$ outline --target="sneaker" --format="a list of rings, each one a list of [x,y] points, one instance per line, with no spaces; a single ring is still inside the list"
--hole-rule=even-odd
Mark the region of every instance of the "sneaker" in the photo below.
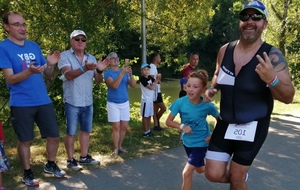
[[[120,146],[118,151],[122,153],[126,153],[124,154],[128,153],[128,151],[122,147],[121,148]]]
[[[79,164],[78,166],[78,161],[76,159],[72,158],[71,160],[67,160],[67,167],[72,169],[76,171],[78,171],[82,169],[82,168]]]
[[[144,132],[143,136],[149,138],[155,137],[154,136],[154,135],[151,131],[145,134]]]
[[[26,186],[34,187],[35,186],[39,186],[39,184],[38,180],[35,179],[33,173],[24,173],[23,175],[22,182],[24,182]]]
[[[86,157],[81,157],[80,155],[80,158],[79,163],[82,164],[97,165],[100,163],[100,162],[94,159],[93,159],[88,153]]]
[[[66,172],[62,170],[60,170],[58,166],[57,166],[55,162],[53,165],[50,165],[47,163],[44,168],[44,172],[49,174],[53,174],[55,177],[59,178],[63,178],[66,174]]]
[[[155,131],[159,131],[163,130],[163,128],[159,126],[154,126],[153,130]]]

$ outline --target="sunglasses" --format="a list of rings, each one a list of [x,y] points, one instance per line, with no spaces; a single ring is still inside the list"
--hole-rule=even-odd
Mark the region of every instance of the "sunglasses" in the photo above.
[[[117,57],[111,57],[110,60],[119,60],[119,58]]]
[[[74,40],[78,42],[78,41],[82,40],[80,41],[85,42],[88,40],[85,38],[73,38]]]
[[[253,21],[261,21],[259,20],[264,19],[265,21],[266,17],[267,16],[260,14],[243,14],[239,15],[239,20],[243,21],[244,22],[249,20],[250,17]]]

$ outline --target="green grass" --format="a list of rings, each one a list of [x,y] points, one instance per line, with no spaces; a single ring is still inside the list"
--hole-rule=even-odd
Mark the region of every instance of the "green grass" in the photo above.
[[[89,166],[87,169],[101,168],[113,164],[123,162],[127,160],[145,156],[159,152],[179,146],[179,134],[178,130],[165,127],[164,123],[165,120],[169,112],[165,113],[161,121],[165,130],[155,133],[155,138],[143,138],[142,133],[141,120],[140,122],[137,112],[139,106],[135,104],[135,108],[133,110],[135,119],[130,122],[130,126],[125,139],[123,145],[129,152],[128,154],[122,154],[117,158],[113,158],[109,155],[113,152],[113,147],[111,131],[111,125],[108,123],[95,123],[93,127],[93,131],[91,135],[89,152],[91,153],[93,157],[101,161],[101,166]],[[11,169],[7,172],[3,174],[3,180],[4,184],[9,190],[17,187],[24,187],[21,181],[23,171],[18,157],[16,148],[17,144],[17,140],[12,127],[4,127],[4,129],[6,140],[4,144],[7,156],[11,165]],[[45,181],[51,181],[53,178],[43,173],[43,168],[46,160],[45,141],[40,138],[38,128],[35,132],[36,138],[33,140],[31,149],[32,153],[31,158],[31,166],[36,178],[40,180],[40,182]],[[294,110],[299,110],[300,106],[300,91],[298,91],[295,96],[293,103],[288,105],[275,101],[274,113],[272,117],[277,117],[289,113]],[[65,127],[61,125],[60,130],[61,138],[57,158],[58,165],[63,169],[67,171],[68,175],[77,173],[66,168],[66,155],[63,142],[63,138],[65,133]],[[79,158],[79,145],[78,140],[76,140],[75,149],[75,157]],[[214,118],[208,118],[208,121],[212,127],[214,122]],[[179,120],[178,115],[175,120]]]

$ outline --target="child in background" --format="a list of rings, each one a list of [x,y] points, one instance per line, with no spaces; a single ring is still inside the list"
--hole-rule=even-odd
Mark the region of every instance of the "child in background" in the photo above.
[[[141,75],[139,80],[141,85],[140,86],[142,92],[141,103],[141,107],[140,114],[142,117],[143,136],[146,137],[152,137],[154,136],[150,129],[151,117],[153,116],[154,112],[153,107],[154,95],[154,89],[161,77],[161,74],[157,74],[155,80],[154,78],[150,76],[150,65],[144,62],[141,66]]]
[[[171,112],[166,120],[166,124],[168,127],[177,128],[182,131],[182,138],[184,147],[188,157],[188,161],[185,166],[182,173],[183,178],[182,187],[185,190],[192,189],[192,177],[195,170],[199,173],[203,173],[205,171],[204,160],[207,151],[208,143],[210,139],[210,131],[209,126],[206,120],[207,116],[211,115],[217,119],[219,115],[217,108],[215,107],[213,103],[206,103],[201,95],[205,92],[208,79],[208,73],[204,70],[201,70],[190,73],[186,86],[187,95],[183,97],[176,100],[169,108]],[[181,124],[175,121],[174,120],[178,113],[180,114]]]
[[[2,126],[2,122],[0,119],[0,190],[5,190],[5,188],[3,186],[2,177],[2,173],[8,170],[9,168],[9,164],[7,160],[3,146],[4,138],[4,134]]]
[[[186,88],[187,78],[182,78],[180,81],[181,89],[179,93],[179,98],[184,97],[182,96],[186,96],[187,92],[186,94]]]
[[[186,95],[186,89],[185,91],[186,86],[187,78],[181,78],[180,81],[180,85],[179,98],[180,98]]]

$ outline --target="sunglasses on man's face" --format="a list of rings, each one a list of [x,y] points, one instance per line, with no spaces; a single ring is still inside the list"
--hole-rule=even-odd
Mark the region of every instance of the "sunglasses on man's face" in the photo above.
[[[88,40],[85,38],[73,38],[74,40],[78,42],[78,41],[82,40],[80,41],[85,42]]]
[[[249,20],[250,17],[253,21],[260,21],[262,19],[266,20],[264,19],[266,19],[265,15],[259,14],[241,14],[240,16],[239,14],[239,19],[244,22]]]

